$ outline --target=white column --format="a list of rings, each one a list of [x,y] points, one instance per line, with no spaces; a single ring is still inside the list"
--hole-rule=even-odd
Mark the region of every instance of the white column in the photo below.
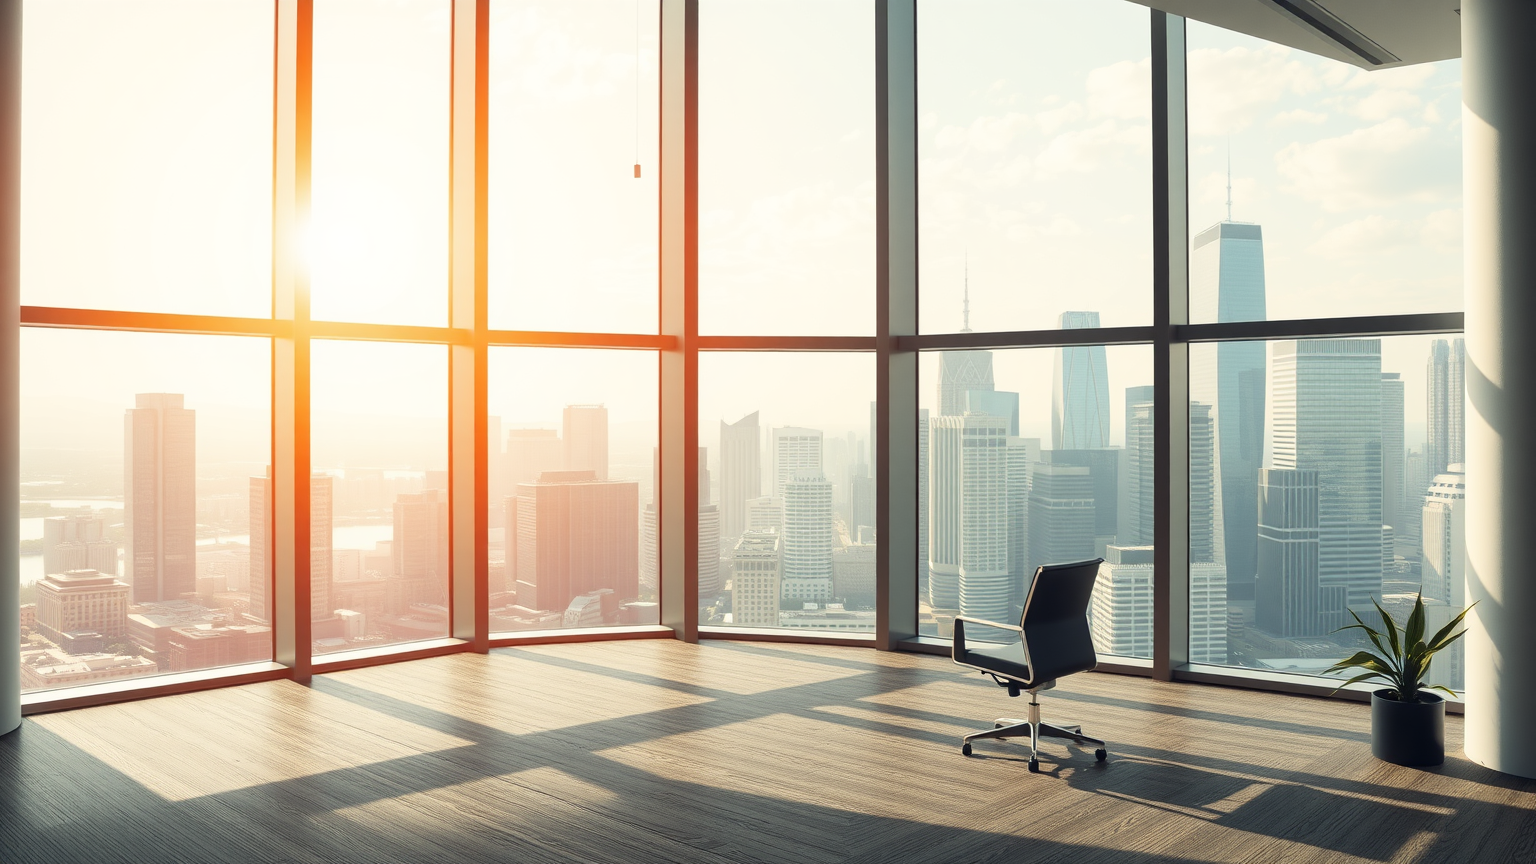
[[[0,735],[16,728],[21,723],[19,662],[19,596],[19,266],[20,197],[20,116],[22,0],[0,0],[0,419],[0,512]]]
[[[1536,4],[1526,0],[1466,0],[1462,6],[1464,157],[1464,247],[1467,366],[1467,598],[1478,603],[1466,620],[1466,755],[1474,761],[1502,772],[1536,779],[1536,646],[1536,575],[1529,537],[1536,499],[1536,338],[1536,243],[1536,88],[1529,63],[1529,46],[1536,37]]]

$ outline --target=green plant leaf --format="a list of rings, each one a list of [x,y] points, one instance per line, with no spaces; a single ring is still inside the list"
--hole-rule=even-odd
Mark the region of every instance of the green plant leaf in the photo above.
[[[1410,646],[1423,640],[1425,625],[1425,610],[1421,591],[1416,597],[1415,604],[1408,619],[1405,629],[1405,644]]]
[[[1348,658],[1340,660],[1324,673],[1325,674],[1349,668],[1363,668],[1378,671],[1386,671],[1391,668],[1386,660],[1368,651],[1361,650]]]
[[[1374,678],[1380,678],[1390,685],[1393,683],[1391,677],[1377,672],[1368,672],[1356,676],[1342,683],[1332,691],[1329,695],[1335,694],[1346,687],[1350,685],[1358,682],[1370,680]]]
[[[1453,635],[1449,635],[1452,630],[1461,623],[1472,607],[1470,605],[1443,627],[1428,641],[1433,651],[1438,651],[1449,645],[1467,631],[1462,631]],[[1471,605],[1475,606],[1476,602]]]
[[[1458,694],[1449,688],[1441,685],[1433,685],[1430,687],[1424,689],[1439,690],[1445,692],[1454,698],[1458,698]]]
[[[1389,653],[1387,646],[1382,642],[1383,634],[1363,623],[1358,616],[1353,610],[1349,610],[1358,623],[1353,625],[1346,625],[1333,632],[1342,632],[1349,629],[1361,629],[1367,633],[1368,637],[1377,649],[1385,656]]]
[[[1391,651],[1391,656],[1400,658],[1403,654],[1403,650],[1399,636],[1399,629],[1396,623],[1378,601],[1373,596],[1372,601],[1384,624]]]

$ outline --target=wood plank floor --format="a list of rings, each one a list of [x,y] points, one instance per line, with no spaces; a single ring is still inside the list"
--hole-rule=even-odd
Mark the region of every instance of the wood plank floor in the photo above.
[[[1441,769],[1417,770],[1382,764],[1369,756],[1367,707],[1321,700],[1099,674],[1076,675],[1042,696],[1045,720],[1071,720],[1111,743],[1108,763],[1065,743],[1047,743],[1040,775],[1027,773],[1025,746],[986,741],[970,759],[959,755],[959,735],[1024,712],[1023,701],[937,657],[822,646],[649,640],[532,647],[444,657],[326,675],[306,687],[283,681],[34,717],[0,741],[0,862],[801,862],[1238,861],[1508,862],[1536,860],[1536,783],[1503,777],[1461,757],[1461,718],[1448,718],[1448,747],[1457,751]]]

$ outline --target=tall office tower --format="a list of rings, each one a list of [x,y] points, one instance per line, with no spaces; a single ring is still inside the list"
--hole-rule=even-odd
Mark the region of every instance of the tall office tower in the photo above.
[[[511,562],[519,605],[532,609],[563,612],[576,597],[603,589],[611,589],[620,602],[638,597],[639,577],[638,557],[639,483],[631,481],[599,480],[593,471],[546,472],[538,481],[517,486],[515,561]]]
[[[1052,403],[1052,447],[1056,450],[1080,450],[1109,448],[1110,444],[1110,416],[1106,353],[1104,346],[1069,346],[1055,349]],[[1086,329],[1099,327],[1099,313],[1090,311],[1068,311],[1058,316],[1061,329]]]
[[[76,515],[72,516],[44,518],[43,557],[44,574],[62,573],[73,570],[93,570],[116,577],[118,569],[117,544],[106,537],[105,518],[93,515]]]
[[[851,518],[847,525],[850,533],[856,536],[859,528],[863,526],[874,528],[876,517],[876,480],[870,476],[854,476],[852,480],[852,490],[850,506]]]
[[[1095,501],[1093,495],[1093,480],[1087,467],[1047,461],[1042,453],[1042,461],[1031,466],[1031,482],[1028,518],[1029,542],[1026,572],[1033,573],[1039,565],[1083,561],[1094,557],[1095,524]]]
[[[1003,418],[1008,421],[1008,435],[1019,436],[1019,396],[1018,392],[991,390],[972,390],[965,392],[965,409],[962,413],[986,414]]]
[[[392,557],[395,577],[402,580],[403,604],[428,603],[441,604],[446,602],[449,570],[449,514],[446,496],[434,489],[417,493],[400,493],[393,507]],[[401,614],[404,609],[388,610],[394,614]]]
[[[923,601],[930,597],[929,582],[930,578],[929,523],[931,505],[929,491],[929,460],[930,418],[928,409],[919,409],[917,435],[918,452],[917,477],[917,541],[918,597]]]
[[[698,546],[698,595],[700,603],[707,603],[717,597],[722,589],[720,566],[721,551],[720,542],[720,513],[718,505],[708,504],[700,507],[698,517],[699,523]]]
[[[940,353],[938,407],[939,416],[961,416],[966,410],[967,393],[971,391],[989,391],[994,389],[992,352],[984,350],[967,351],[946,351]],[[962,332],[970,332],[969,323],[968,277],[965,295]]]
[[[1465,604],[1465,476],[1457,466],[1450,471],[1438,475],[1429,489],[1422,506],[1423,539],[1422,592],[1425,600],[1461,606]]]
[[[784,497],[785,483],[798,474],[807,473],[825,477],[823,465],[823,433],[819,430],[797,427],[779,427],[772,430],[772,452],[774,479],[773,497]]]
[[[565,471],[593,471],[598,480],[608,480],[608,411],[604,405],[571,405],[564,408],[562,433]]]
[[[1227,661],[1228,603],[1225,566],[1212,562],[1190,562],[1190,584],[1189,657],[1191,662],[1221,664]]]
[[[270,476],[249,477],[249,507],[248,511],[249,555],[249,615],[261,621],[270,623],[272,616],[271,604],[273,587],[271,560],[273,552],[271,531]]]
[[[510,492],[517,484],[535,482],[544,472],[561,470],[564,460],[564,446],[557,430],[549,429],[512,429],[506,433],[506,489]]]
[[[776,627],[779,623],[780,600],[783,595],[781,575],[781,538],[776,530],[747,530],[733,549],[734,571],[732,582],[732,608],[734,625],[748,627]]]
[[[1422,520],[1414,515],[1420,513],[1432,478],[1427,472],[1428,458],[1424,451],[1409,449],[1405,459],[1403,497],[1399,510],[1404,515],[1401,526],[1395,526],[1397,554],[1405,558],[1411,571],[1416,570],[1421,559]]]
[[[1465,348],[1463,339],[1448,340],[1436,339],[1431,344],[1426,373],[1426,402],[1427,418],[1426,439],[1427,473],[1430,478],[1446,472],[1449,465],[1465,463]]]
[[[1188,508],[1189,552],[1191,562],[1217,564],[1225,575],[1225,538],[1222,528],[1221,489],[1217,476],[1216,425],[1210,406],[1199,403],[1190,403],[1189,464],[1190,480]],[[1221,591],[1225,599],[1225,581]]]
[[[195,591],[196,508],[195,493],[195,411],[186,408],[181,394],[136,394],[136,406],[125,411],[125,576],[133,590],[133,603],[175,600]]]
[[[1399,373],[1384,373],[1382,375],[1382,522],[1395,530],[1401,530],[1402,523],[1409,515],[1403,509],[1405,470],[1404,409],[1404,384]],[[1386,562],[1391,564],[1390,550]]]
[[[783,499],[770,496],[761,496],[747,502],[746,516],[747,520],[746,531],[771,529],[782,533],[783,527],[784,506]]]
[[[1056,450],[1042,453],[1040,459],[1058,464],[1082,466],[1088,469],[1092,485],[1092,496],[1095,502],[1093,513],[1093,554],[1102,557],[1105,546],[1114,543],[1118,531],[1119,501],[1118,484],[1120,477],[1119,462],[1123,452],[1117,449],[1097,449],[1093,450]]]
[[[833,436],[825,440],[823,475],[833,484],[834,508],[839,512],[843,512],[850,503],[851,489],[849,481],[855,469],[847,439],[841,436]]]
[[[1426,632],[1433,633],[1445,626],[1464,608],[1466,600],[1465,575],[1465,476],[1456,465],[1435,478],[1426,495],[1422,509],[1422,591],[1426,608]],[[1459,689],[1463,686],[1465,659],[1459,640],[1435,659],[1428,683]]]
[[[783,598],[809,601],[824,601],[832,598],[832,554],[834,534],[831,484],[817,471],[801,470],[788,477],[784,483],[782,549]]]
[[[721,520],[722,536],[729,540],[739,537],[746,529],[746,501],[761,496],[761,461],[759,445],[760,435],[758,412],[754,412],[733,423],[720,422]]]
[[[338,605],[333,602],[333,527],[334,477],[317,473],[311,477],[310,542],[310,600],[312,621],[330,618]],[[446,517],[444,523],[444,552],[446,555]]]
[[[868,473],[872,478],[875,474],[878,450],[877,443],[877,404],[874,400],[869,403],[868,454]]]
[[[1258,627],[1273,635],[1286,637],[1319,635],[1323,634],[1318,575],[1319,551],[1319,471],[1313,470],[1261,469],[1258,508],[1258,569],[1255,587],[1255,621]]]
[[[1007,483],[1007,521],[1009,588],[1010,594],[1008,615],[1002,620],[1011,621],[1018,619],[1033,573],[1026,570],[1028,561],[1028,515],[1030,466],[1040,459],[1039,439],[1031,438],[1027,439],[1010,435],[1006,440],[1005,451]]]
[[[1368,610],[1381,591],[1382,433],[1381,410],[1380,339],[1339,339],[1275,343],[1274,354],[1274,394],[1272,460],[1274,468],[1318,471],[1319,501],[1319,586],[1344,586],[1347,590],[1347,603],[1352,608]]]
[[[935,561],[930,586],[934,600],[949,594],[949,581],[954,583],[955,606],[962,614],[994,620],[1006,620],[1014,597],[1009,576],[1009,509],[1008,418],[974,413],[958,417],[936,417],[931,425],[930,484],[935,505],[930,518],[930,545]]]
[[[641,513],[641,545],[639,567],[639,585],[648,591],[656,591],[659,587],[660,570],[659,541],[659,511],[656,504],[653,500],[645,506]],[[514,497],[508,499],[509,516],[508,529],[515,537],[516,525],[514,513],[517,499]],[[700,546],[702,554],[704,526],[701,518]],[[509,546],[508,561],[512,560],[512,553]],[[700,597],[705,597],[701,586]]]
[[[1090,629],[1096,650],[1101,653],[1150,659],[1153,649],[1154,547],[1150,545],[1126,546],[1112,544],[1107,547],[1092,594],[1089,613]],[[1190,661],[1200,663],[1224,663],[1226,658],[1227,605],[1224,570],[1220,565],[1207,562],[1190,564]]]
[[[1155,477],[1154,404],[1148,396],[1147,401],[1131,402],[1129,398],[1126,414],[1125,484],[1121,491],[1124,503],[1117,545],[1128,546],[1150,545],[1154,542],[1155,518]]]
[[[1257,477],[1262,464],[1265,432],[1266,372],[1265,344],[1259,342],[1223,342],[1191,354],[1190,399],[1214,406],[1229,596],[1236,600],[1251,600],[1256,569]],[[1200,232],[1194,239],[1191,266],[1190,320],[1200,323],[1267,320],[1262,226],[1256,224],[1231,221],[1230,217]]]

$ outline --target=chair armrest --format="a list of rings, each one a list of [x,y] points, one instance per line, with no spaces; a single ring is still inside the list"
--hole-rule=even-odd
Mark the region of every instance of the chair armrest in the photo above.
[[[1022,633],[1022,627],[1012,624],[1003,623],[967,616],[956,616],[955,622],[966,622]]]
[[[957,616],[954,620],[954,628],[952,640],[952,660],[960,665],[960,658],[966,654],[964,626],[965,622],[1022,633],[1022,628],[1016,625],[1006,624],[968,616]]]

